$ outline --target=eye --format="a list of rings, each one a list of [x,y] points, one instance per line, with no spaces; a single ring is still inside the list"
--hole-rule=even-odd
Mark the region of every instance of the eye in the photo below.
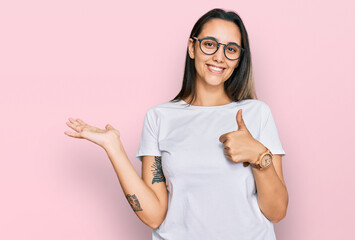
[[[227,53],[230,54],[236,55],[240,54],[240,50],[241,51],[239,47],[233,44],[229,45],[227,45],[226,50]]]
[[[215,42],[210,40],[206,40],[205,42],[204,40],[204,45],[207,47],[214,47],[215,46]]]

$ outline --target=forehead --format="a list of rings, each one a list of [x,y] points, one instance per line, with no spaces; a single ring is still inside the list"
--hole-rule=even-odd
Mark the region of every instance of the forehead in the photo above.
[[[240,43],[241,41],[241,34],[239,30],[239,27],[233,22],[221,19],[211,19],[203,25],[202,31],[200,32],[199,37],[200,38],[208,36],[212,36],[216,38],[218,41],[223,42],[233,42]]]

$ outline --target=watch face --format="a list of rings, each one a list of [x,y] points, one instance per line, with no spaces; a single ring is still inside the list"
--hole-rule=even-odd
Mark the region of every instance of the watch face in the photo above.
[[[262,168],[264,168],[268,167],[271,163],[272,159],[272,156],[269,154],[265,154],[261,160],[260,164],[264,167]]]

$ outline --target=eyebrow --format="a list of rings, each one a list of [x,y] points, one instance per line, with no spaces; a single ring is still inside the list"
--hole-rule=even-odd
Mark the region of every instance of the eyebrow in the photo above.
[[[207,37],[211,37],[215,39],[219,42],[219,41],[216,37],[212,36],[205,36]],[[229,42],[226,44],[232,43],[237,44],[239,47],[239,44],[235,42]]]

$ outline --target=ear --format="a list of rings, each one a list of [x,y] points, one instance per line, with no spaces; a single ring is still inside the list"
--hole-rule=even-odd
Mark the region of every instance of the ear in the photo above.
[[[194,59],[194,48],[195,44],[192,38],[189,38],[188,43],[188,52],[191,59]]]

